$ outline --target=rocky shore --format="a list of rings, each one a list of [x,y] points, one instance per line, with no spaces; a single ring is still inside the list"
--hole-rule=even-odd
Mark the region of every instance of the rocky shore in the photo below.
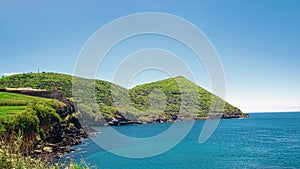
[[[78,145],[82,143],[82,139],[88,137],[88,135],[80,124],[77,118],[73,118],[68,121],[62,124],[62,126],[58,126],[53,132],[51,132],[49,137],[45,140],[36,144],[34,149],[32,151],[31,150],[29,155],[33,157],[46,158],[50,160],[56,159],[62,157],[65,153],[69,153],[75,151],[70,147],[73,146]],[[75,125],[65,125],[69,123],[73,124]]]
[[[195,120],[200,120],[219,119],[223,119],[244,118],[249,118],[249,114],[245,114],[245,113],[242,114],[233,112],[229,114],[220,114],[217,116],[212,116],[202,117],[198,116],[194,117],[185,117],[169,116],[161,117],[145,120],[137,120],[137,118],[133,117],[128,118],[127,116],[122,114],[122,113],[117,112],[116,116],[112,118],[102,119],[101,119],[91,116],[87,113],[82,110],[80,112],[79,119],[81,123],[82,124],[86,124],[83,126],[118,126],[136,124],[144,124],[155,123],[174,122],[178,121]],[[88,131],[91,128],[87,127]],[[90,131],[93,132],[95,131]]]

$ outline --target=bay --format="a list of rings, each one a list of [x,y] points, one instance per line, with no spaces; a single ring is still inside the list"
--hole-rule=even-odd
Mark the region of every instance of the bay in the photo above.
[[[191,169],[195,168],[300,168],[300,112],[289,113],[283,112],[281,113],[251,113],[250,118],[242,119],[227,119],[221,120],[218,127],[211,137],[205,142],[201,144],[198,141],[199,135],[205,121],[196,121],[193,127],[187,136],[176,146],[170,150],[157,156],[138,159],[122,157],[112,154],[104,150],[90,139],[84,140],[84,144],[73,147],[76,151],[73,153],[65,156],[64,158],[72,158],[78,161],[84,160],[87,165],[110,169],[118,168],[145,169],[153,168],[157,169],[162,168],[187,168]],[[154,136],[164,131],[170,127],[173,123],[159,123],[155,124],[120,126],[114,128],[122,134],[134,137],[144,138]],[[105,132],[105,127],[94,127],[101,132]],[[95,137],[102,137],[100,134]]]

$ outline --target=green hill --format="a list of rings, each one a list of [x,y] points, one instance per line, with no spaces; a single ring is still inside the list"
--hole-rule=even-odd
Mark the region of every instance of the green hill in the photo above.
[[[87,79],[76,77],[76,79],[70,75],[55,73],[27,73],[8,76],[0,78],[0,88],[4,88],[8,87],[13,88],[26,87],[30,87],[36,89],[43,89],[52,90],[57,89],[61,90],[64,95],[69,98],[73,97],[72,93],[72,89],[74,80],[76,80],[76,95],[74,99],[78,102],[78,106],[82,111],[87,113],[95,117],[99,116],[103,116],[109,120],[109,118],[114,116],[117,111],[116,108],[112,107],[113,101],[112,96],[125,95],[122,93],[127,93],[127,89],[121,87],[105,81],[99,80]],[[118,94],[112,93],[112,88],[114,89],[113,92],[117,92]],[[95,93],[95,97],[92,97],[94,93]]]
[[[140,109],[145,110],[151,108],[152,113],[157,112],[161,112],[162,118],[166,120],[171,118],[175,119],[178,117],[185,119],[198,117],[199,118],[208,116],[213,114],[224,113],[223,117],[230,117],[242,115],[242,112],[237,108],[231,105],[220,98],[216,96],[185,78],[181,76],[177,77],[137,86],[130,90],[131,101],[133,102],[134,106]],[[163,101],[163,107],[160,105]],[[210,104],[213,102],[215,104]]]
[[[80,78],[76,77],[74,86],[72,85],[74,81],[74,76],[55,73],[28,73],[24,74],[19,74],[0,78],[0,88],[11,87],[30,87],[38,89],[60,89],[66,97],[73,98],[77,103],[84,120],[88,119],[89,122],[93,121],[105,124],[104,118],[110,125],[115,124],[136,122],[173,121],[178,118],[183,119],[204,118],[210,115],[209,113],[223,113],[223,117],[227,118],[234,117],[239,117],[243,114],[239,109],[235,107],[183,77],[177,77],[137,86],[129,90],[114,84],[101,80],[96,80]],[[76,93],[72,95],[72,87],[76,88]]]

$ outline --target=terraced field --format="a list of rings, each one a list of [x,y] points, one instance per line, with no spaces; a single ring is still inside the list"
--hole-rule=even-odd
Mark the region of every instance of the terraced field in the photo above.
[[[12,93],[4,92],[0,92],[0,117],[6,117],[14,114],[20,112],[24,111],[28,104],[30,103],[34,103],[38,101],[48,101],[52,99],[47,99],[43,98],[30,96],[26,95]]]
[[[15,114],[16,113],[21,112],[24,110],[25,110],[27,104],[30,103],[31,103],[37,100],[37,98],[29,96],[17,94],[12,93],[0,92],[0,117],[4,117]]]

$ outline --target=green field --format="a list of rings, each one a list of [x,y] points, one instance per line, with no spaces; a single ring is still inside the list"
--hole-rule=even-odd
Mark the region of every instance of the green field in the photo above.
[[[8,131],[17,131],[19,129],[25,132],[33,131],[39,134],[43,133],[40,127],[40,121],[47,121],[55,119],[60,122],[61,120],[60,115],[56,111],[66,105],[65,104],[55,99],[50,99],[19,94],[4,92],[0,92],[0,133]]]
[[[0,92],[0,117],[4,117],[18,113],[24,111],[28,104],[30,103],[34,103],[40,101],[46,101],[46,102],[51,100],[53,99],[48,99],[37,97],[30,96],[26,95],[12,93],[4,92]]]
[[[38,99],[34,97],[17,94],[12,93],[0,92],[0,117],[4,117],[15,114],[16,113],[24,111],[28,103],[32,103],[34,101]]]
[[[0,106],[0,117],[11,115],[15,114],[16,113],[21,112],[25,110],[26,106]]]
[[[37,99],[41,99],[40,98],[31,96],[18,94],[5,92],[0,92],[0,105],[3,101],[4,102],[8,100],[13,101],[23,101],[28,103],[36,101]]]

